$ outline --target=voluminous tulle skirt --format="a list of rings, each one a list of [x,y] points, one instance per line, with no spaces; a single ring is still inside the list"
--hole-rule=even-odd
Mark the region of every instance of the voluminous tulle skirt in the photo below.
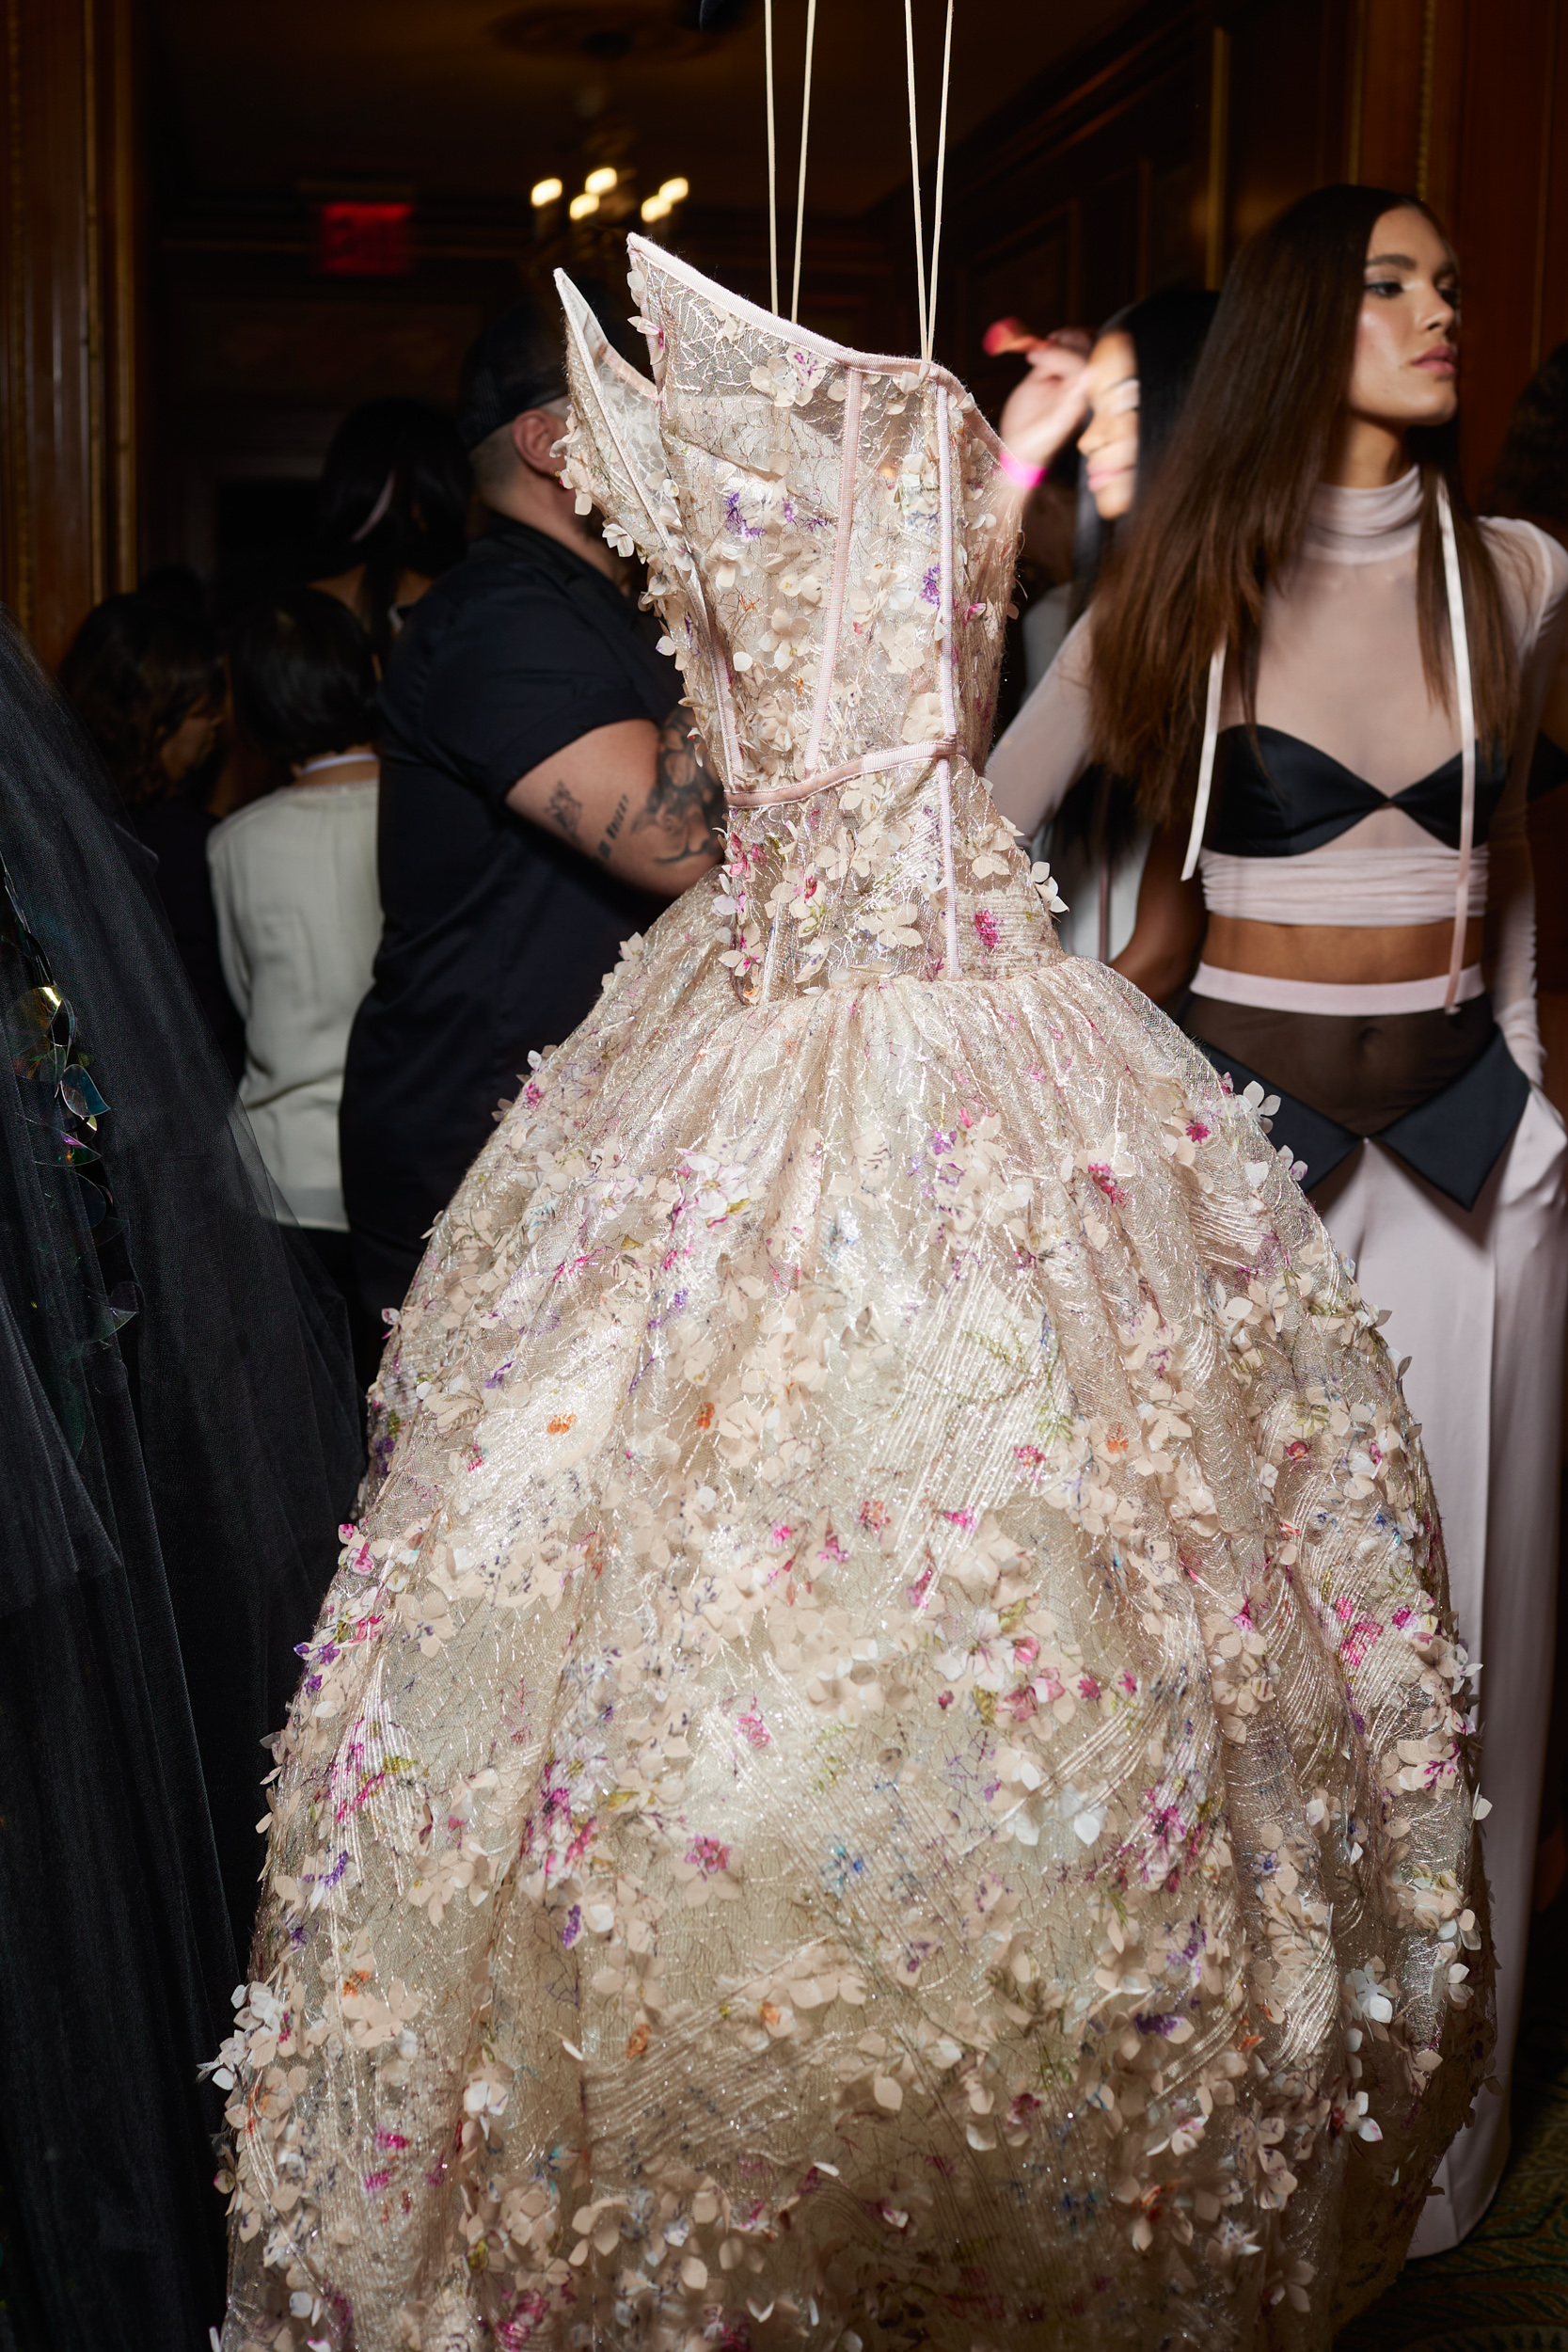
[[[593,1020],[530,1078],[437,1230],[383,1374],[383,1481],[347,1545],[282,1742],[259,1941],[223,2071],[236,2142],[230,2352],[248,2346],[800,2346],[1315,2345],[1392,2271],[1481,2069],[1486,1983],[1463,1688],[1426,1470],[1375,1319],[1246,1104],[1134,991],[1052,943],[1004,977],[901,977],[738,1001],[710,904],[717,882],[684,899],[626,957]]]

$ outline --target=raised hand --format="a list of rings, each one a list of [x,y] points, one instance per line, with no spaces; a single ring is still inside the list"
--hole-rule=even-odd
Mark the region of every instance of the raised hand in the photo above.
[[[999,425],[1000,437],[1014,456],[1028,465],[1045,469],[1072,437],[1086,413],[1085,372],[1093,339],[1081,328],[1065,328],[1044,339],[1027,339],[1028,372],[1008,396]]]

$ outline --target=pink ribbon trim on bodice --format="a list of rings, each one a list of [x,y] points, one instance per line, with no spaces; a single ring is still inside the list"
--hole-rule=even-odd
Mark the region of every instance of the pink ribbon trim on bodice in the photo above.
[[[823,790],[832,789],[864,775],[886,771],[901,766],[948,760],[958,754],[959,747],[955,737],[944,737],[863,755],[832,770],[810,775],[798,783],[763,788],[753,791],[731,789],[726,796],[729,804],[749,810],[800,802]]]

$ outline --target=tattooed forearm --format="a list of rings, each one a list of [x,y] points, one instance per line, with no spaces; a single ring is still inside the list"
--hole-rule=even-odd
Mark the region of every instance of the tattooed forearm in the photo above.
[[[611,858],[615,842],[621,831],[629,803],[629,797],[624,794],[619,798],[614,811],[597,846],[596,855],[607,864]]]
[[[580,822],[582,812],[582,803],[569,789],[563,779],[558,779],[546,804],[546,814],[573,845],[580,846]]]
[[[720,829],[725,808],[722,787],[705,767],[700,745],[689,733],[689,713],[678,707],[661,727],[653,785],[643,807],[632,820],[631,833],[656,829],[661,837],[653,859],[659,866],[705,865],[720,861],[724,851]]]

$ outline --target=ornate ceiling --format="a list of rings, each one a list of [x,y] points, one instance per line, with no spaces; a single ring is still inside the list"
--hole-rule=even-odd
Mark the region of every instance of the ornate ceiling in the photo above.
[[[633,164],[643,191],[678,172],[690,180],[693,204],[759,206],[765,195],[762,0],[739,0],[723,33],[699,33],[695,0],[272,0],[264,11],[198,0],[150,0],[164,186],[181,199],[260,196],[324,181],[398,183],[419,195],[492,202],[518,199],[542,174],[558,173],[571,185],[597,160]],[[897,186],[909,172],[902,8],[898,0],[818,0],[808,198],[814,214],[856,215]],[[958,0],[955,30],[950,136],[974,129],[1033,75],[1117,20],[1126,0],[1056,0],[1050,7]],[[781,181],[793,208],[806,0],[777,0]],[[915,0],[924,153],[934,149],[943,0]]]

